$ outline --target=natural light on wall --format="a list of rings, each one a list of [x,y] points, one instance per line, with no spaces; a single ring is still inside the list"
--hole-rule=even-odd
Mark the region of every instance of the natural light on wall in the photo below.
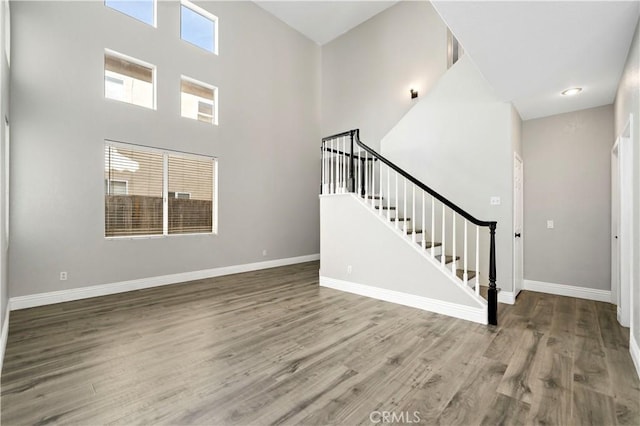
[[[155,67],[153,66],[115,52],[107,50],[105,54],[104,73],[105,95],[106,98],[112,99],[148,108],[155,109]]]
[[[218,124],[217,113],[217,88],[190,78],[182,76],[181,81],[181,116],[212,124]]]

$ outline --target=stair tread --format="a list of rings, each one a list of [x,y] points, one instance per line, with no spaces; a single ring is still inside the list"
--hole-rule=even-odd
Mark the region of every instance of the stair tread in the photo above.
[[[425,249],[426,247],[428,249],[432,247],[432,242],[430,241],[425,241]],[[433,247],[439,247],[443,244],[440,242],[433,242]],[[418,242],[419,245],[422,246],[422,242]]]
[[[380,200],[384,199],[384,198],[378,195],[369,195],[365,198],[370,199]]]
[[[447,264],[453,262],[453,256],[447,255],[445,257],[445,264]],[[438,255],[434,257],[439,261],[441,261],[442,255]],[[459,260],[461,258],[458,256],[456,256],[455,260]]]
[[[389,207],[383,205],[382,207],[381,207],[377,205],[376,204],[375,209],[379,209],[382,208],[384,210],[396,210],[396,207],[393,206]]]
[[[416,234],[420,234],[424,232],[423,231],[422,229],[416,229],[415,232]],[[414,231],[411,229],[407,229],[407,235],[410,234],[412,234]]]
[[[469,270],[468,269],[467,274],[468,281],[472,280],[476,276],[476,272],[474,271]],[[456,274],[457,275],[459,279],[463,280],[464,270],[462,269],[457,269]],[[476,284],[474,283],[468,283],[470,284]],[[471,287],[475,287],[472,285],[471,285]]]
[[[390,218],[390,222],[391,220],[392,222],[397,220],[398,221],[409,221],[412,219],[410,218],[406,218],[398,217],[397,219],[394,217]]]

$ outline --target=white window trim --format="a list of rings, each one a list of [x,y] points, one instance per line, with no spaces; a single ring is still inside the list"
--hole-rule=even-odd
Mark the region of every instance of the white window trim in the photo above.
[[[146,67],[152,70],[152,108],[148,108],[144,106],[128,102],[106,97],[106,89],[103,87],[103,95],[106,100],[117,102],[147,109],[157,110],[157,67],[150,63],[144,61],[121,53],[110,49],[105,49],[104,54],[116,57],[141,66]],[[104,79],[105,67],[103,63],[103,86],[104,84]]]
[[[204,236],[216,236],[218,232],[218,158],[210,155],[188,153],[184,152],[150,147],[142,145],[121,142],[105,139],[105,145],[114,147],[115,148],[141,150],[155,153],[163,155],[163,234],[138,235],[126,236],[103,236],[107,240],[136,240],[199,235]],[[205,159],[213,160],[213,165],[214,169],[212,175],[213,182],[212,221],[212,232],[203,232],[172,234],[168,234],[168,157],[172,155],[200,160]],[[103,225],[107,219],[103,217]]]
[[[104,0],[103,3],[105,7],[116,12],[133,19],[133,20],[141,23],[145,25],[149,25],[153,27],[153,28],[157,28],[157,0],[152,0],[153,4],[153,20],[152,24],[149,24],[134,17],[126,13],[114,8],[107,5],[107,0]]]
[[[218,87],[184,75],[181,75],[181,81],[184,80],[191,83],[213,90],[213,110],[212,125],[218,126],[219,122],[218,104],[219,92]],[[181,117],[189,119],[194,120],[192,117],[186,117],[181,115]],[[198,121],[200,120],[194,119]]]
[[[10,8],[10,4],[9,0],[3,0],[3,6],[2,4],[3,12],[3,17],[2,15],[3,23],[3,27],[4,34],[1,36],[4,37],[3,43],[4,51],[8,66],[10,67],[11,57],[11,49],[10,51],[11,43],[11,19],[10,17],[11,13]]]
[[[219,46],[218,39],[219,21],[218,17],[214,15],[210,12],[188,0],[181,0],[180,5],[186,7],[208,19],[214,23],[214,39],[213,54],[218,55],[219,53],[218,44]],[[181,41],[182,40],[192,45],[194,44],[191,43],[181,37]],[[197,47],[201,49],[209,52],[210,51],[199,46],[195,45]],[[182,33],[182,18],[180,21],[181,28]]]

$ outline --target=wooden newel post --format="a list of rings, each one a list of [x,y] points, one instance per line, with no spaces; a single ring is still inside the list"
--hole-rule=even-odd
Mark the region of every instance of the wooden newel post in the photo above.
[[[490,226],[490,254],[489,277],[488,302],[488,321],[490,325],[497,325],[498,295],[498,290],[496,286],[496,271],[495,248],[495,235],[497,223],[493,222]]]

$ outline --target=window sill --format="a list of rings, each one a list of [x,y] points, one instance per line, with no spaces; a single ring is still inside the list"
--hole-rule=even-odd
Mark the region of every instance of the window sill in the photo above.
[[[130,236],[105,236],[104,239],[108,241],[136,240],[142,240],[161,239],[177,237],[198,236],[217,236],[217,232],[212,232],[208,233],[184,233],[180,234],[158,235],[152,235]]]

